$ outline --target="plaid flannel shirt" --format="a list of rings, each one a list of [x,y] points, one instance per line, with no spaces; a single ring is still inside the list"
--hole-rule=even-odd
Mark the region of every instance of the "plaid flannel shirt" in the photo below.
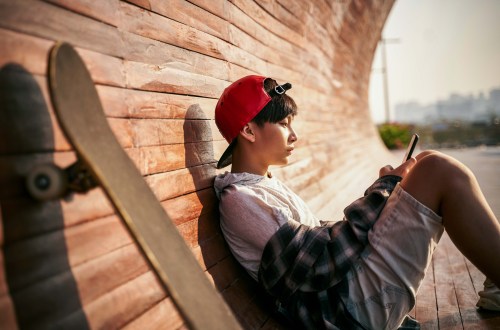
[[[354,329],[358,326],[346,315],[340,299],[340,294],[347,294],[347,283],[343,280],[351,267],[355,264],[368,242],[368,231],[373,226],[395,186],[402,178],[395,176],[385,176],[380,178],[366,190],[365,195],[351,204],[344,210],[345,220],[336,223],[323,222],[321,227],[309,227],[292,220],[281,227],[268,242],[264,250],[259,270],[259,282],[268,293],[275,298],[280,307],[285,309],[287,315],[301,322],[303,329],[330,329],[347,328]],[[405,327],[405,329],[418,329],[418,322],[415,326]]]

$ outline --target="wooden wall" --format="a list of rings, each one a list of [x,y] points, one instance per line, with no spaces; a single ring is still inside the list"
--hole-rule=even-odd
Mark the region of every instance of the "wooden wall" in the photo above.
[[[247,329],[279,327],[255,296],[255,286],[237,265],[225,246],[218,225],[216,200],[211,185],[216,173],[215,162],[227,145],[213,122],[216,100],[228,83],[248,74],[256,73],[294,84],[290,94],[299,105],[297,150],[287,167],[274,169],[273,173],[301,195],[322,219],[340,219],[343,207],[362,192],[377,176],[378,168],[385,163],[388,154],[377,135],[368,110],[368,88],[371,64],[380,33],[394,0],[371,0],[170,0],[95,1],[89,0],[0,0],[0,291],[0,329],[33,327],[163,329],[184,328],[184,323],[168,293],[163,290],[100,188],[87,194],[50,202],[35,202],[27,194],[23,185],[24,176],[36,165],[47,162],[65,166],[75,161],[75,155],[56,122],[49,97],[46,77],[48,52],[58,39],[73,44],[88,66],[113,130],[177,226],[208,276]]]

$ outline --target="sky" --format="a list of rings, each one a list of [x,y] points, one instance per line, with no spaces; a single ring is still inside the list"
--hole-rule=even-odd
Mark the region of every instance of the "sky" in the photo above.
[[[387,20],[382,34],[384,38],[393,41],[386,44],[387,71],[390,109],[393,118],[395,104],[412,101],[427,104],[446,99],[450,94],[477,95],[482,92],[487,96],[490,89],[500,86],[500,0],[396,0]],[[381,48],[379,44],[372,65],[369,102],[373,120],[377,123],[385,121],[385,111]]]

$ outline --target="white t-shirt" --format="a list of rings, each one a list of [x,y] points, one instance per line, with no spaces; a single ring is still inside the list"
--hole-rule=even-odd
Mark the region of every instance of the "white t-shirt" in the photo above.
[[[264,248],[267,242],[280,227],[290,219],[310,226],[317,226],[321,224],[303,200],[277,179],[248,173],[233,173],[227,172],[215,177],[214,188],[219,199],[220,221],[221,229],[231,251],[237,260],[255,280],[257,280],[260,263]]]

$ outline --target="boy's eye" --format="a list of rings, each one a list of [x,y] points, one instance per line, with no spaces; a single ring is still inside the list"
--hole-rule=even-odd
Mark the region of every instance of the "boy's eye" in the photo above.
[[[281,125],[285,127],[289,126],[288,125],[288,122],[280,122]]]

